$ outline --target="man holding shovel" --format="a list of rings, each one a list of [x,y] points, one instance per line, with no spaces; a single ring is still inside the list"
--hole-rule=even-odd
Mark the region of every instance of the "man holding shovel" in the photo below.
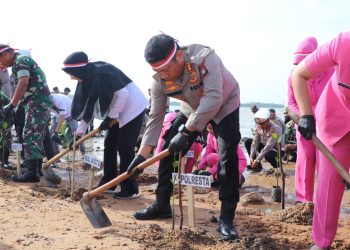
[[[126,172],[127,168],[135,156],[134,150],[143,121],[147,104],[147,99],[135,83],[118,68],[106,62],[89,62],[87,55],[83,52],[74,52],[66,58],[62,70],[71,76],[72,79],[78,80],[73,102],[71,115],[73,119],[77,119],[81,118],[81,122],[77,132],[77,136],[82,136],[85,132],[92,118],[104,119],[100,126],[100,130],[107,130],[104,145],[104,175],[99,184],[99,187],[118,176],[117,161],[117,153],[119,153],[120,161],[120,169],[119,174]],[[121,192],[115,193],[114,198],[119,199],[126,199],[135,198],[139,196],[138,184],[135,178],[130,178],[121,182]],[[110,191],[116,191],[114,186]]]
[[[312,108],[310,94],[308,88],[309,80],[330,68],[335,67],[335,72],[321,94],[320,98],[316,107],[315,114],[317,122],[317,135],[341,164],[345,167],[345,172],[349,172],[350,160],[349,154],[350,150],[350,125],[349,121],[350,113],[350,32],[344,32],[339,34],[336,38],[321,46],[303,60],[295,69],[292,76],[292,82],[294,94],[299,108],[301,117],[299,123],[298,129],[301,134],[306,140],[310,140],[316,131],[316,126]],[[319,153],[318,180],[312,229],[312,235],[315,245],[310,249],[328,249],[331,245],[333,241],[337,230],[340,208],[345,186],[340,175],[333,166],[326,156]]]
[[[3,108],[3,115],[7,117],[18,104],[23,106],[25,110],[25,121],[23,135],[23,144],[28,172],[23,175],[13,176],[13,180],[16,182],[40,182],[38,169],[42,168],[41,166],[44,153],[43,146],[43,142],[45,131],[49,117],[52,104],[50,97],[50,92],[46,82],[46,78],[44,73],[37,64],[31,57],[15,53],[13,49],[7,45],[3,44],[0,44],[0,64],[7,67],[12,67],[12,71],[15,82],[16,89],[10,103]]]
[[[150,39],[145,50],[145,58],[155,72],[154,81],[151,87],[151,108],[149,118],[139,152],[127,170],[129,174],[139,164],[145,161],[157,143],[166,111],[168,97],[176,98],[182,102],[181,110],[164,136],[163,150],[169,148],[171,153],[186,152],[198,135],[206,126],[210,122],[213,128],[218,144],[220,162],[218,167],[219,195],[221,202],[220,222],[218,230],[223,240],[231,240],[237,238],[238,234],[233,223],[236,207],[239,200],[239,180],[237,146],[240,140],[239,123],[239,105],[240,99],[238,83],[233,76],[224,66],[221,60],[211,48],[196,44],[185,47],[180,47],[175,39],[162,33]],[[134,213],[135,218],[141,220],[147,220],[159,218],[170,218],[172,214],[170,204],[170,198],[172,191],[172,183],[171,183],[174,155],[171,155],[160,161],[158,173],[158,184],[155,202],[147,208]]]

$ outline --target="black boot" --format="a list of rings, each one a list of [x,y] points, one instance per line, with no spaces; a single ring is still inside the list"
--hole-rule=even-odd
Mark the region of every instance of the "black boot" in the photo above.
[[[139,220],[149,220],[157,218],[172,218],[172,213],[171,206],[169,205],[159,205],[156,200],[155,202],[151,204],[148,208],[137,211],[133,214],[134,217]]]
[[[38,163],[40,163],[40,160],[36,159],[32,160],[27,160],[26,163],[28,171],[24,174],[19,176],[15,175],[16,176],[12,176],[13,181],[18,182],[40,182],[40,180],[38,170]]]
[[[238,233],[233,223],[234,216],[237,204],[238,203],[234,202],[222,201],[221,205],[221,209],[219,225],[217,229],[217,230],[220,234],[221,238],[221,240],[233,240],[238,238]]]

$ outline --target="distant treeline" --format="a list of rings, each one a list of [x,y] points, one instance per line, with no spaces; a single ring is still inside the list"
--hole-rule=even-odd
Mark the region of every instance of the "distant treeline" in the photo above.
[[[250,107],[255,104],[257,107],[272,108],[282,108],[285,106],[281,104],[271,103],[265,103],[255,102],[251,102],[249,103],[241,103],[240,106],[243,107]]]

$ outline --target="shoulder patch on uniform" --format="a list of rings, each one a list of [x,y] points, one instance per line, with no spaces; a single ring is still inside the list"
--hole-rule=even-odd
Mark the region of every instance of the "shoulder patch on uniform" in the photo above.
[[[207,75],[208,71],[204,63],[200,64],[198,68],[201,78],[203,78]]]

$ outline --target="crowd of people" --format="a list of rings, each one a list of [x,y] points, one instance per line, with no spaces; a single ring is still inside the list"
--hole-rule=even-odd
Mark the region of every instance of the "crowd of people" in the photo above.
[[[254,104],[251,109],[255,123],[252,138],[245,138],[244,145],[249,157],[248,163],[240,145],[239,117],[240,91],[238,82],[213,49],[199,44],[180,46],[173,37],[163,34],[152,37],[147,43],[144,54],[145,59],[155,73],[149,90],[150,102],[133,80],[118,68],[104,61],[91,62],[83,51],[72,53],[64,60],[62,70],[77,82],[74,97],[70,96],[70,88],[66,87],[62,94],[56,86],[50,93],[44,73],[28,52],[16,51],[8,45],[0,44],[1,88],[0,98],[2,167],[10,168],[8,160],[12,121],[14,123],[18,142],[23,143],[23,158],[26,171],[21,175],[12,176],[14,182],[38,182],[43,158],[49,159],[58,153],[62,138],[59,134],[65,124],[78,139],[86,134],[94,118],[102,120],[99,129],[105,131],[104,152],[104,174],[98,185],[103,185],[126,171],[131,176],[120,184],[120,191],[116,192],[116,187],[109,188],[116,199],[131,199],[139,196],[136,167],[151,155],[168,149],[171,154],[158,162],[158,183],[155,200],[149,207],[135,212],[133,216],[139,220],[148,220],[173,217],[170,202],[173,188],[171,180],[174,158],[178,153],[192,151],[193,157],[186,162],[185,173],[212,175],[213,185],[217,185],[221,204],[219,223],[217,230],[224,241],[238,238],[238,233],[233,222],[239,197],[239,190],[245,180],[243,173],[246,168],[253,172],[261,171],[263,158],[274,168],[279,168],[280,157],[287,161],[295,161],[295,184],[296,202],[313,202],[315,206],[312,232],[315,245],[310,249],[326,249],[331,245],[336,233],[341,200],[345,187],[340,176],[323,155],[319,153],[310,141],[315,131],[340,162],[348,169],[350,159],[347,155],[350,137],[350,127],[346,126],[349,110],[348,100],[350,85],[349,65],[350,32],[345,32],[319,48],[315,37],[305,38],[299,45],[295,53],[293,62],[295,66],[288,80],[288,107],[300,116],[299,126],[290,120],[287,113],[284,120],[277,116],[274,109],[259,108]],[[181,109],[174,112],[169,112],[169,97],[181,100]],[[314,199],[314,183],[316,172],[318,183],[317,193]],[[84,154],[86,149],[82,143],[79,150]],[[11,76],[6,68],[13,70]],[[135,157],[135,145],[138,149]],[[117,154],[120,160],[117,165]],[[198,167],[193,169],[197,161]]]

